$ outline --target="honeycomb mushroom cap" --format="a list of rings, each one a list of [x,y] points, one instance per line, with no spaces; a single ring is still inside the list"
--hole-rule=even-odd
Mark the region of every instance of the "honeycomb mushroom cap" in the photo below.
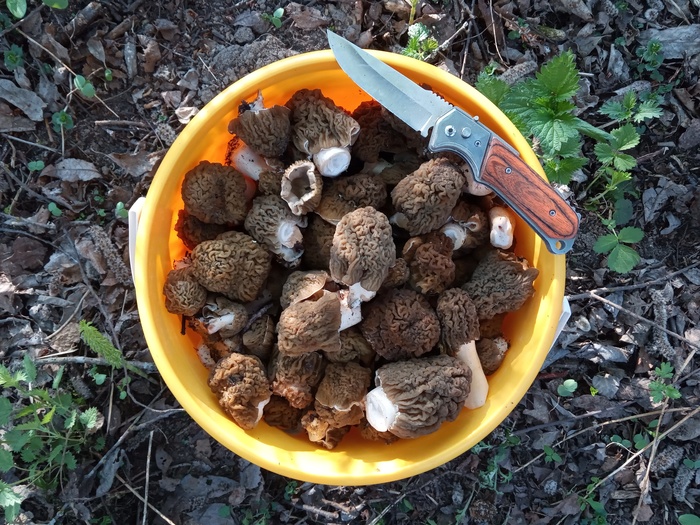
[[[276,255],[282,264],[290,267],[294,267],[300,264],[303,251],[303,237],[300,227],[306,224],[304,219],[296,216],[292,213],[285,201],[279,196],[266,195],[256,197],[245,220],[245,229],[256,241],[263,245],[271,252]]]
[[[167,310],[171,313],[188,316],[195,315],[206,304],[207,294],[206,289],[200,285],[195,276],[191,266],[187,266],[177,269],[171,270],[166,277],[163,290],[165,297],[165,305]]]
[[[234,353],[219,361],[210,374],[208,382],[210,388],[217,396],[220,405],[242,429],[249,430],[254,428],[262,415],[262,407],[270,400],[271,390],[265,369],[257,357]]]
[[[441,343],[445,352],[454,356],[461,345],[480,338],[479,322],[475,305],[465,291],[459,288],[452,288],[442,293],[439,297],[436,307],[436,311],[441,327]]]
[[[272,195],[281,196],[281,191],[283,172],[279,172],[268,168],[260,173],[258,181],[258,192],[263,195]]]
[[[381,432],[370,425],[366,418],[363,418],[359,425],[360,434],[362,438],[371,441],[382,441],[387,444],[393,443],[399,440],[399,437],[387,431]]]
[[[374,411],[374,394],[367,396],[367,417],[372,426],[381,431],[388,431],[401,438],[409,439],[419,437],[435,431],[445,422],[455,420],[459,414],[470,390],[471,372],[456,359],[446,355],[440,355],[385,364],[376,371],[375,383],[390,404],[394,406],[395,414],[382,422],[383,414],[380,408],[379,414]],[[380,428],[386,422],[387,429]]]
[[[391,289],[385,294],[362,306],[364,321],[359,325],[362,333],[377,354],[390,361],[417,357],[431,351],[439,341],[440,329],[438,317],[424,296],[412,290],[406,289]]]
[[[497,337],[492,339],[484,338],[476,341],[476,350],[484,372],[487,376],[493,374],[501,365],[509,348],[509,343],[504,337]]]
[[[247,302],[256,298],[262,289],[269,274],[271,266],[271,257],[269,253],[249,236],[239,232],[228,232],[221,235],[215,240],[202,242],[193,250],[191,255],[193,272],[199,283],[210,291],[221,293],[236,301]]]
[[[533,284],[539,273],[536,268],[530,267],[525,259],[518,258],[514,253],[497,250],[491,250],[478,264],[470,280],[462,286],[475,304],[479,318],[487,319],[502,313],[518,310],[535,292]]]
[[[365,173],[334,179],[325,186],[321,200],[314,212],[328,222],[335,225],[347,214],[360,208],[370,206],[376,209],[380,209],[385,205],[387,198],[386,184],[379,178]]]
[[[270,373],[273,393],[286,399],[292,407],[302,409],[308,407],[313,402],[315,389],[323,377],[325,362],[319,352],[311,352],[295,356],[285,355],[279,352],[274,352],[270,367]]]
[[[451,221],[462,227],[466,233],[466,239],[458,248],[463,251],[475,249],[488,243],[490,231],[489,228],[489,219],[487,213],[478,205],[462,200],[460,200],[451,212]]]
[[[232,167],[206,161],[201,161],[198,165],[186,173],[181,190],[185,209],[187,213],[206,223],[238,225],[244,221],[247,212],[248,204],[247,198],[248,186],[245,176]]]
[[[392,218],[396,225],[408,231],[411,236],[424,234],[439,228],[448,221],[451,211],[458,201],[464,181],[462,173],[447,159],[440,157],[429,160],[424,163],[415,171],[400,181],[391,192],[392,202],[397,212]]]
[[[316,209],[320,202],[322,197],[323,181],[321,175],[317,172],[315,164],[307,160],[303,160],[291,164],[285,171],[282,177],[280,187],[280,195],[287,203],[291,211],[296,215],[303,215]]]
[[[337,352],[324,352],[326,359],[330,362],[344,362],[357,361],[365,366],[370,367],[374,361],[376,354],[367,340],[366,340],[357,326],[353,326],[340,332],[340,350]]]
[[[218,334],[223,338],[231,337],[240,333],[246,325],[248,321],[248,314],[246,309],[242,304],[234,302],[222,296],[209,297],[202,308],[201,315],[197,318],[209,335],[214,334]]]
[[[394,264],[389,270],[388,274],[382,285],[382,289],[393,288],[397,288],[402,286],[407,283],[410,277],[410,270],[407,261],[403,258],[397,258]]]
[[[229,132],[235,134],[256,153],[266,157],[276,157],[284,154],[291,137],[290,109],[285,106],[275,105],[268,108],[262,107],[262,96],[258,95],[260,100],[251,105],[245,104],[241,105],[242,110],[236,118],[230,121],[228,128]]]
[[[360,132],[352,149],[353,155],[365,162],[377,162],[381,152],[398,153],[407,150],[406,139],[401,133],[397,133],[385,116],[383,108],[377,101],[364,101],[353,111],[352,116],[358,123],[360,127]]]
[[[298,355],[319,350],[332,352],[339,351],[340,347],[339,331],[341,322],[340,300],[337,294],[326,292],[316,300],[308,300],[295,303],[282,311],[277,327],[279,352],[288,355]]]
[[[184,209],[178,211],[178,219],[174,228],[178,236],[182,241],[186,248],[191,251],[201,242],[207,240],[212,240],[227,230],[226,226],[219,224],[206,223],[198,219],[194,216],[188,213]]]
[[[285,105],[291,109],[292,141],[297,149],[311,155],[319,153],[323,149],[334,147],[346,148],[352,145],[356,139],[359,132],[359,125],[349,114],[339,107],[330,99],[324,96],[319,89],[312,90],[303,89],[296,92]]]
[[[420,237],[413,238],[408,240],[403,249],[403,258],[408,262],[410,274],[409,281],[411,287],[424,294],[439,294],[452,285],[455,278],[455,264],[452,259],[453,247],[451,239],[439,233],[433,233]]]
[[[359,282],[366,291],[377,291],[387,276],[390,268],[396,261],[396,250],[393,239],[391,226],[386,216],[372,207],[363,207],[345,215],[337,224],[330,255],[330,271],[332,279],[350,286]]]
[[[253,321],[250,326],[242,335],[242,343],[247,352],[259,358],[266,363],[271,354],[275,340],[275,324],[271,315],[264,315]]]
[[[364,416],[364,398],[372,380],[372,373],[370,369],[354,362],[345,363],[329,363],[326,367],[324,375],[317,389],[314,407],[319,416],[335,427],[341,427],[359,424]]]
[[[301,420],[303,413],[302,409],[292,407],[286,399],[276,395],[272,395],[269,403],[265,405],[263,412],[263,418],[268,425],[278,428],[288,433],[293,434],[298,433],[301,429]]]
[[[310,298],[323,290],[330,277],[327,272],[321,270],[311,271],[296,271],[290,274],[283,287],[280,302],[281,307],[284,309],[293,304]]]
[[[310,441],[321,445],[326,449],[331,450],[337,447],[343,438],[349,431],[351,427],[349,426],[337,428],[331,425],[330,422],[321,417],[315,411],[311,410],[302,416],[301,425],[307,433]]]

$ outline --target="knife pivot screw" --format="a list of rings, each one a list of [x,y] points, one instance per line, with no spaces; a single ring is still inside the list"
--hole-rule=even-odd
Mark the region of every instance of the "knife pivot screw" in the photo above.
[[[553,217],[556,216],[556,210],[550,210],[549,213],[549,215]]]
[[[474,143],[475,147],[479,147],[481,146],[481,142],[480,140],[476,140]]]
[[[445,134],[449,137],[451,137],[455,135],[456,131],[456,129],[451,125],[447,125],[445,129]]]
[[[512,173],[512,168],[508,167],[505,168],[505,173],[508,174]]]
[[[471,136],[471,130],[469,127],[465,127],[461,129],[461,137],[463,138],[467,138]]]

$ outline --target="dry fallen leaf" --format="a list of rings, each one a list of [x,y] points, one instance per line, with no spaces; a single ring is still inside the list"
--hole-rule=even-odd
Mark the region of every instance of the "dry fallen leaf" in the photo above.
[[[149,153],[140,152],[131,154],[127,153],[113,153],[108,155],[111,160],[133,177],[137,178],[151,172],[160,161],[166,152],[162,150],[157,152]]]
[[[43,110],[46,106],[46,103],[32,91],[20,88],[11,81],[6,79],[0,79],[0,97],[19,109],[29,117],[32,121],[41,121],[43,118]]]
[[[57,178],[67,182],[88,181],[101,178],[102,176],[93,163],[79,159],[69,158],[60,161],[53,165],[46,166],[40,175]]]

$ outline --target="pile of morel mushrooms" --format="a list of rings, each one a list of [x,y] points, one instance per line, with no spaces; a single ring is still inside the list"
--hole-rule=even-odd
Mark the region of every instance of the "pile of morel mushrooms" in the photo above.
[[[512,216],[486,187],[475,182],[467,165],[455,156],[428,154],[426,140],[374,102],[363,102],[350,114],[316,89],[296,92],[284,106],[264,107],[262,97],[239,107],[239,116],[230,122],[229,131],[235,135],[229,147],[227,165],[203,161],[185,175],[182,190],[184,205],[175,229],[190,253],[168,274],[164,289],[168,311],[186,316],[188,326],[203,337],[197,351],[204,366],[210,368],[209,385],[223,408],[242,429],[253,429],[261,420],[291,433],[305,431],[311,441],[332,450],[354,426],[367,439],[389,442],[422,436],[455,419],[463,408],[474,409],[486,403],[489,376],[499,367],[509,346],[500,329],[505,315],[520,308],[532,296],[538,271],[509,250],[513,242]]]

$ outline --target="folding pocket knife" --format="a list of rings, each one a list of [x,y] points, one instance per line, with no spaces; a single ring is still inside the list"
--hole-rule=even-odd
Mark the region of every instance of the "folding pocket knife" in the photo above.
[[[329,44],[340,67],[359,87],[394,115],[425,137],[432,127],[428,147],[432,152],[447,151],[457,154],[468,163],[476,181],[489,187],[543,239],[549,251],[556,254],[564,254],[572,248],[578,229],[579,216],[541,176],[528,165],[510,145],[471,115],[447,102],[433,92],[423,88],[377,58],[334,33],[327,30]]]

